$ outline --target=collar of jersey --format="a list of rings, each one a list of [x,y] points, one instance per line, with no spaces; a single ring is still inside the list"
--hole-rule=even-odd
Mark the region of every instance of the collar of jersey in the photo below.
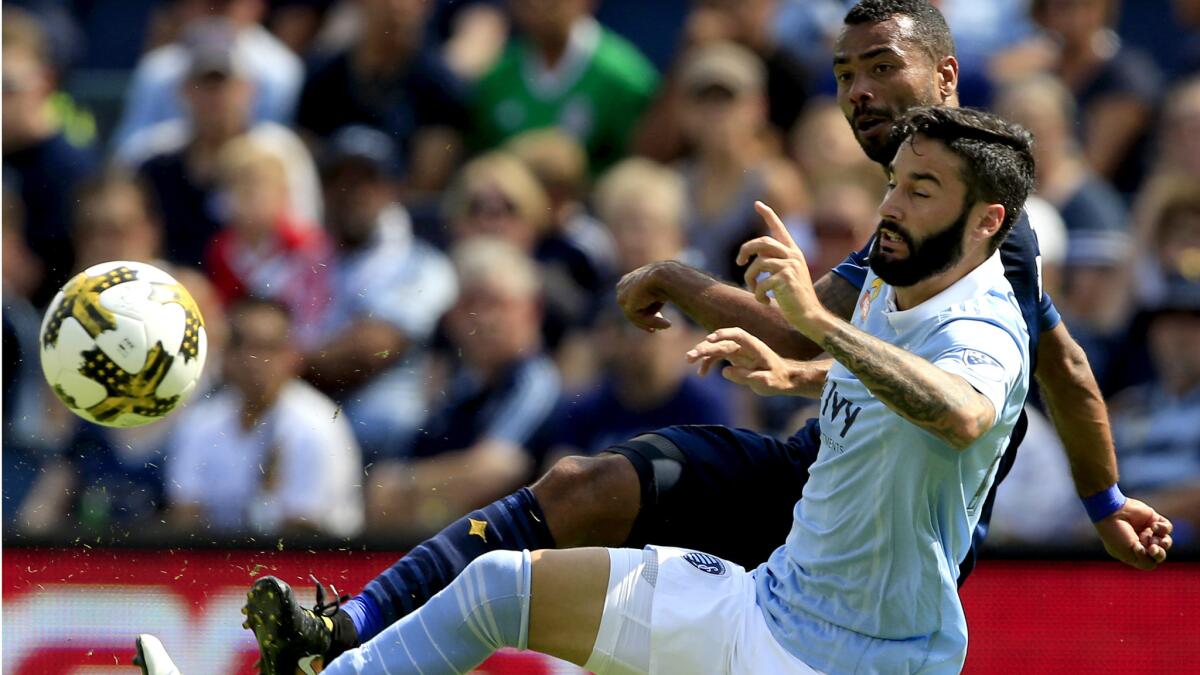
[[[952,306],[962,303],[985,293],[994,288],[998,280],[1004,278],[1004,268],[998,250],[990,258],[959,280],[935,296],[909,309],[901,311],[894,309],[894,288],[886,284],[882,299],[887,303],[883,312],[893,329],[902,332],[912,328]]]
[[[583,74],[591,60],[600,41],[601,33],[601,26],[593,17],[581,17],[571,27],[565,52],[554,68],[548,68],[532,46],[526,43],[521,63],[523,76],[530,93],[543,100],[551,100],[563,94],[573,86]]]

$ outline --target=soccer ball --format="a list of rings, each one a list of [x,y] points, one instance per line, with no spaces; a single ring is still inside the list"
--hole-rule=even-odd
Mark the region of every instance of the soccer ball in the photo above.
[[[196,386],[206,358],[207,344],[202,316],[189,292],[167,273],[150,265],[136,262],[116,261],[95,265],[73,277],[54,298],[47,311],[40,330],[41,359],[44,375],[57,396],[74,412],[88,421],[115,427],[143,426],[164,416],[186,399]]]

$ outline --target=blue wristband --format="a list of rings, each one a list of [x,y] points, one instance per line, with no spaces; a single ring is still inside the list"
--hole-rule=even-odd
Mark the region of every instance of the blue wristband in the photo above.
[[[1121,492],[1118,486],[1115,484],[1107,489],[1082,499],[1084,507],[1093,523],[1099,522],[1119,510],[1126,503],[1126,498]]]

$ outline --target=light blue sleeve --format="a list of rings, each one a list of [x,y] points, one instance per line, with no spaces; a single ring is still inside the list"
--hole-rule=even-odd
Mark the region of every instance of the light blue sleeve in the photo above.
[[[1027,369],[1027,357],[1019,342],[1025,339],[989,319],[964,317],[952,320],[940,326],[931,339],[929,354],[933,355],[930,361],[942,370],[961,376],[992,403],[997,421],[1003,413],[1010,395],[1019,386],[1024,386]]]

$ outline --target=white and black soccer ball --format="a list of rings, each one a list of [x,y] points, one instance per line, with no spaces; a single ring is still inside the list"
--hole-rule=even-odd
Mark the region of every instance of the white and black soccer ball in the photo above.
[[[61,289],[48,308],[40,330],[41,361],[45,377],[56,394],[72,411],[91,422],[114,427],[136,427],[158,420],[182,403],[196,387],[205,361],[207,345],[203,319],[190,293],[169,274],[151,265],[136,262],[118,261],[97,264],[76,275]]]

